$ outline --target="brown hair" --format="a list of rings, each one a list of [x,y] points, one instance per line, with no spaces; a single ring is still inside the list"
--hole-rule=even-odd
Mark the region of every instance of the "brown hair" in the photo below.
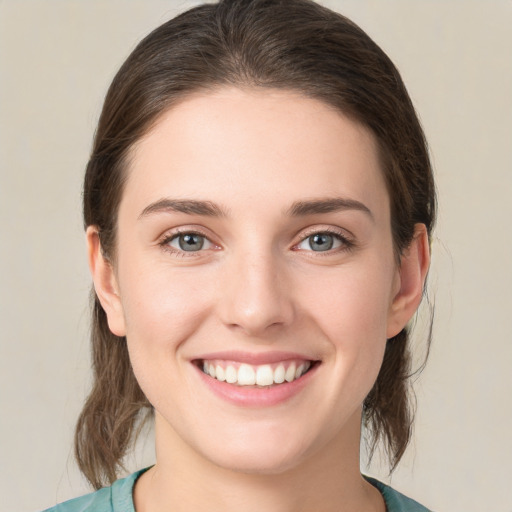
[[[412,240],[416,223],[423,223],[432,232],[436,208],[434,184],[425,138],[414,109],[398,71],[383,51],[354,22],[309,0],[222,0],[218,3],[195,7],[158,27],[137,46],[116,75],[107,93],[85,176],[83,200],[85,226],[97,225],[104,254],[114,262],[117,212],[123,189],[124,172],[130,148],[151,128],[162,113],[177,101],[192,92],[227,85],[293,90],[325,102],[369,128],[378,141],[383,169],[391,202],[392,231],[397,259]],[[97,298],[93,296],[92,344],[94,383],[76,427],[75,450],[80,469],[96,489],[115,479],[140,423],[152,409],[134,377],[125,343],[109,331],[105,313]],[[387,342],[383,364],[375,384],[365,401],[363,419],[372,454],[379,440],[383,440],[393,469],[400,459],[410,439],[412,420],[409,385],[410,375],[409,336],[407,328]]]

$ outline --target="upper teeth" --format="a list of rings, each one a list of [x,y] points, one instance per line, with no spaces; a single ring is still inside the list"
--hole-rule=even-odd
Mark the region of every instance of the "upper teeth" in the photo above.
[[[259,385],[260,386],[269,386],[273,384],[280,384],[284,382],[291,382],[303,375],[310,368],[311,364],[309,361],[301,363],[279,363],[277,366],[273,365],[263,365],[255,366],[243,363],[238,366],[234,364],[221,364],[217,362],[213,362],[203,361],[203,372],[220,381],[224,381],[241,386]]]

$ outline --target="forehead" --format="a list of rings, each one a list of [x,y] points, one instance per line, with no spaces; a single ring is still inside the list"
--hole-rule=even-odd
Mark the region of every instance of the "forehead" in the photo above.
[[[153,127],[132,149],[125,191],[121,205],[139,203],[140,207],[163,196],[206,199],[213,198],[234,208],[247,206],[264,198],[280,204],[309,196],[314,197],[346,196],[387,209],[387,192],[380,168],[376,141],[370,131],[325,103],[289,90],[221,88],[213,91],[192,94],[162,114]]]

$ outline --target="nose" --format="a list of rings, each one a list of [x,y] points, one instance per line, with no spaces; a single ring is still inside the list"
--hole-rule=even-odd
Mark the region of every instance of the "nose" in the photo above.
[[[267,334],[269,330],[286,326],[292,323],[294,317],[293,290],[291,281],[288,277],[284,263],[279,261],[270,251],[260,253],[242,254],[235,258],[226,266],[220,300],[217,306],[222,322],[230,328],[239,329],[248,335],[256,337]]]

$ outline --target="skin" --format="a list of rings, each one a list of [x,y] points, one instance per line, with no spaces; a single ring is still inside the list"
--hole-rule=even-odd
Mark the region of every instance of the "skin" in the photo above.
[[[288,511],[385,511],[382,495],[359,475],[359,450],[362,403],[378,376],[386,341],[402,329],[418,307],[429,262],[428,240],[424,226],[417,225],[414,240],[397,265],[391,235],[389,198],[379,164],[375,140],[369,131],[321,102],[287,91],[222,88],[211,92],[191,95],[164,113],[148,134],[135,145],[119,210],[116,258],[113,263],[102,256],[95,226],[87,230],[90,268],[112,332],[126,337],[134,372],[146,396],[155,407],[157,464],[136,483],[134,496],[137,512],[201,510]],[[235,349],[253,354],[288,350],[319,362],[306,384],[291,399],[269,407],[248,407],[227,401],[209,391],[192,361],[201,354]],[[224,214],[215,216],[180,212],[157,207],[164,198],[213,202]],[[341,198],[352,202],[334,211],[290,215],[291,206],[300,202]],[[176,231],[204,234],[202,251],[186,252],[180,249]],[[335,246],[326,252],[313,250],[311,235],[328,232]]]

